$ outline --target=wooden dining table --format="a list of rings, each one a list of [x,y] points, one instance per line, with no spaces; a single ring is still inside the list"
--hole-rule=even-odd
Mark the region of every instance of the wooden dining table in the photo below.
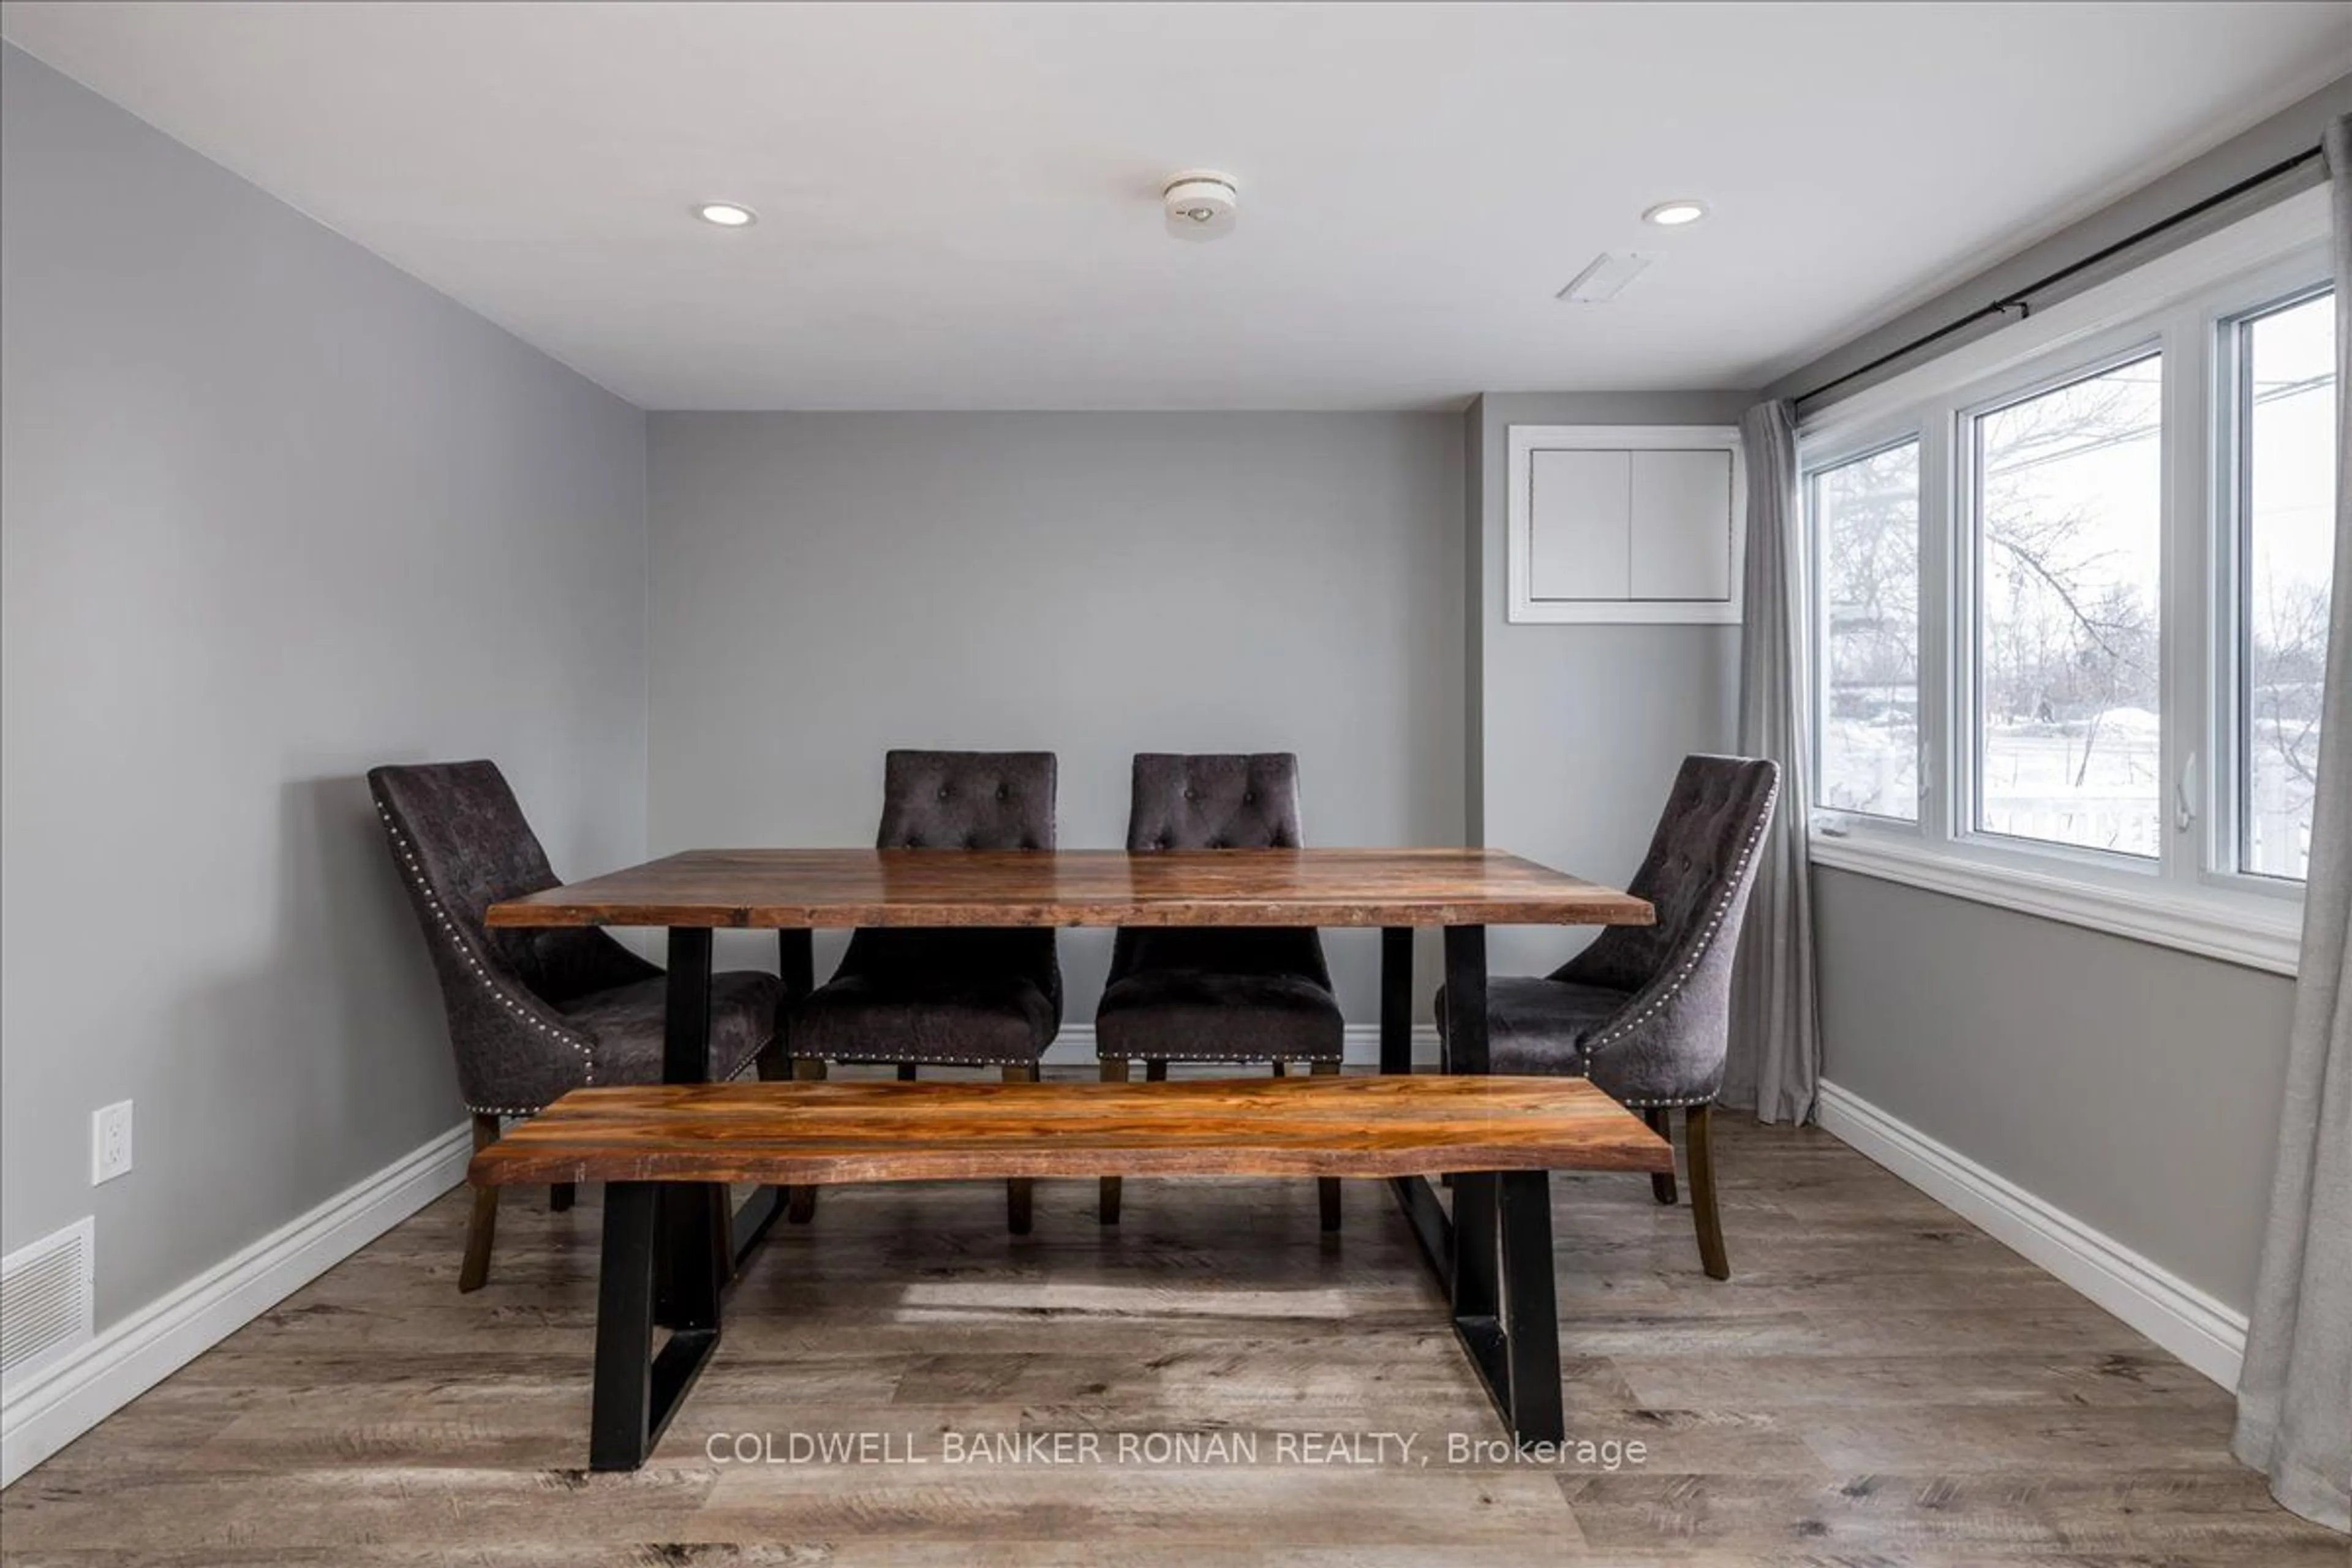
[[[1445,1071],[1481,1074],[1488,1071],[1486,928],[1492,925],[1648,925],[1655,914],[1643,900],[1493,848],[1244,848],[1135,853],[1106,850],[985,851],[762,848],[693,850],[491,905],[490,928],[664,927],[668,934],[664,1082],[686,1085],[708,1080],[713,936],[720,929],[778,931],[779,968],[790,1004],[814,988],[813,932],[823,928],[1237,927],[1378,928],[1381,930],[1380,1064],[1382,1073],[1411,1073],[1414,931],[1443,930]],[[1508,1419],[1509,1391],[1496,1384],[1493,1335],[1502,1334],[1498,1189],[1493,1173],[1465,1173],[1453,1180],[1451,1214],[1423,1176],[1397,1177],[1391,1184],[1452,1304],[1456,1327]],[[724,1185],[665,1187],[659,1216],[656,1323],[715,1339],[719,1298],[781,1210],[779,1189],[764,1187],[730,1217]]]

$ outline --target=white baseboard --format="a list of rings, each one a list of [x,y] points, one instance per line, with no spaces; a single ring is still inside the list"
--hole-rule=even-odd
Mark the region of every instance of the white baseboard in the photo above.
[[[77,1352],[0,1396],[0,1486],[5,1486],[214,1345],[462,1181],[471,1152],[470,1129],[462,1124],[349,1188],[102,1332]]]
[[[2014,1184],[1832,1083],[1821,1084],[1818,1121],[1822,1129],[2016,1250],[2226,1389],[2235,1389],[2248,1327],[2246,1316]]]
[[[1092,1065],[1097,1061],[1095,1030],[1091,1024],[1065,1024],[1042,1059],[1046,1066]],[[1377,1066],[1380,1059],[1380,1030],[1377,1025],[1348,1025],[1344,1030],[1343,1058],[1349,1065]],[[1419,1064],[1433,1066],[1438,1060],[1438,1034],[1433,1025],[1415,1027],[1412,1037],[1413,1060]]]

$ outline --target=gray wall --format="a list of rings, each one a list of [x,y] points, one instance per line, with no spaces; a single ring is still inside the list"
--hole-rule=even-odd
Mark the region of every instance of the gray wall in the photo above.
[[[637,857],[644,837],[644,416],[16,50],[0,47],[0,780],[6,829],[0,866],[0,1244],[9,1248],[94,1211],[100,1325],[154,1298],[461,1121],[435,987],[359,776],[373,762],[497,754],[562,868],[598,868]],[[122,1097],[136,1100],[136,1170],[97,1190],[88,1182],[90,1111]]]
[[[1814,873],[1826,1077],[2241,1310],[2249,1306],[2275,1148],[2292,983],[2279,976],[1856,875],[1822,869]],[[1797,394],[2221,190],[2317,141],[2326,118],[2352,110],[2350,76],[2018,256],[1999,261],[1885,327],[1842,346],[1782,377],[1772,395]],[[2242,199],[2174,237],[2179,242],[2252,210]],[[2260,193],[2269,203],[2314,182],[2309,166]],[[2085,276],[2086,285],[2120,270],[2112,263]]]
[[[1051,749],[1060,754],[1060,842],[1070,847],[1123,844],[1134,751],[1295,750],[1301,758],[1307,841],[1328,846],[1461,842],[1463,834],[1462,442],[1456,416],[1404,414],[655,414],[650,441],[652,744],[651,840],[656,852],[719,843],[871,844],[886,748]],[[1366,932],[1335,932],[1327,943],[1350,1019],[1376,1023],[1377,940]],[[1090,1023],[1108,949],[1107,932],[1065,933],[1070,1023]],[[730,942],[721,960],[772,963],[768,943]],[[819,946],[821,974],[838,950],[835,938]]]
[[[1829,1079],[2242,1310],[2250,1303],[2276,1142],[2292,984],[2273,974],[1847,872],[1822,868],[1814,873]]]
[[[1675,770],[1688,752],[1729,751],[1736,738],[1738,627],[1724,626],[1513,625],[1507,622],[1507,430],[1513,424],[1667,425],[1734,423],[1751,398],[1737,392],[1697,394],[1490,394],[1479,399],[1465,419],[1477,458],[1470,533],[1480,608],[1471,639],[1479,744],[1473,764],[1478,795],[1471,812],[1482,842],[1595,879],[1622,885],[1639,864]],[[1549,930],[1494,932],[1489,959],[1498,972],[1543,972],[1558,965],[1580,940]]]

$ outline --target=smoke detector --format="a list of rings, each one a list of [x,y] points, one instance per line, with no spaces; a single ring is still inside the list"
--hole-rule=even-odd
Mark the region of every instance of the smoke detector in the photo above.
[[[1170,234],[1191,241],[1216,238],[1231,231],[1234,225],[1238,188],[1233,176],[1215,171],[1194,170],[1180,173],[1170,177],[1163,186],[1163,205]]]

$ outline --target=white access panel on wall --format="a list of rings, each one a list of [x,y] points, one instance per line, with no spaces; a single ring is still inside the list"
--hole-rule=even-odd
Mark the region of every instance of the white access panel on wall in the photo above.
[[[1530,454],[1530,594],[1541,600],[1579,600],[1619,596],[1632,572],[1631,454],[1622,451],[1538,450]]]
[[[1513,426],[1507,432],[1509,620],[1516,622],[1686,622],[1720,624],[1738,621],[1744,482],[1737,429],[1729,426]]]

